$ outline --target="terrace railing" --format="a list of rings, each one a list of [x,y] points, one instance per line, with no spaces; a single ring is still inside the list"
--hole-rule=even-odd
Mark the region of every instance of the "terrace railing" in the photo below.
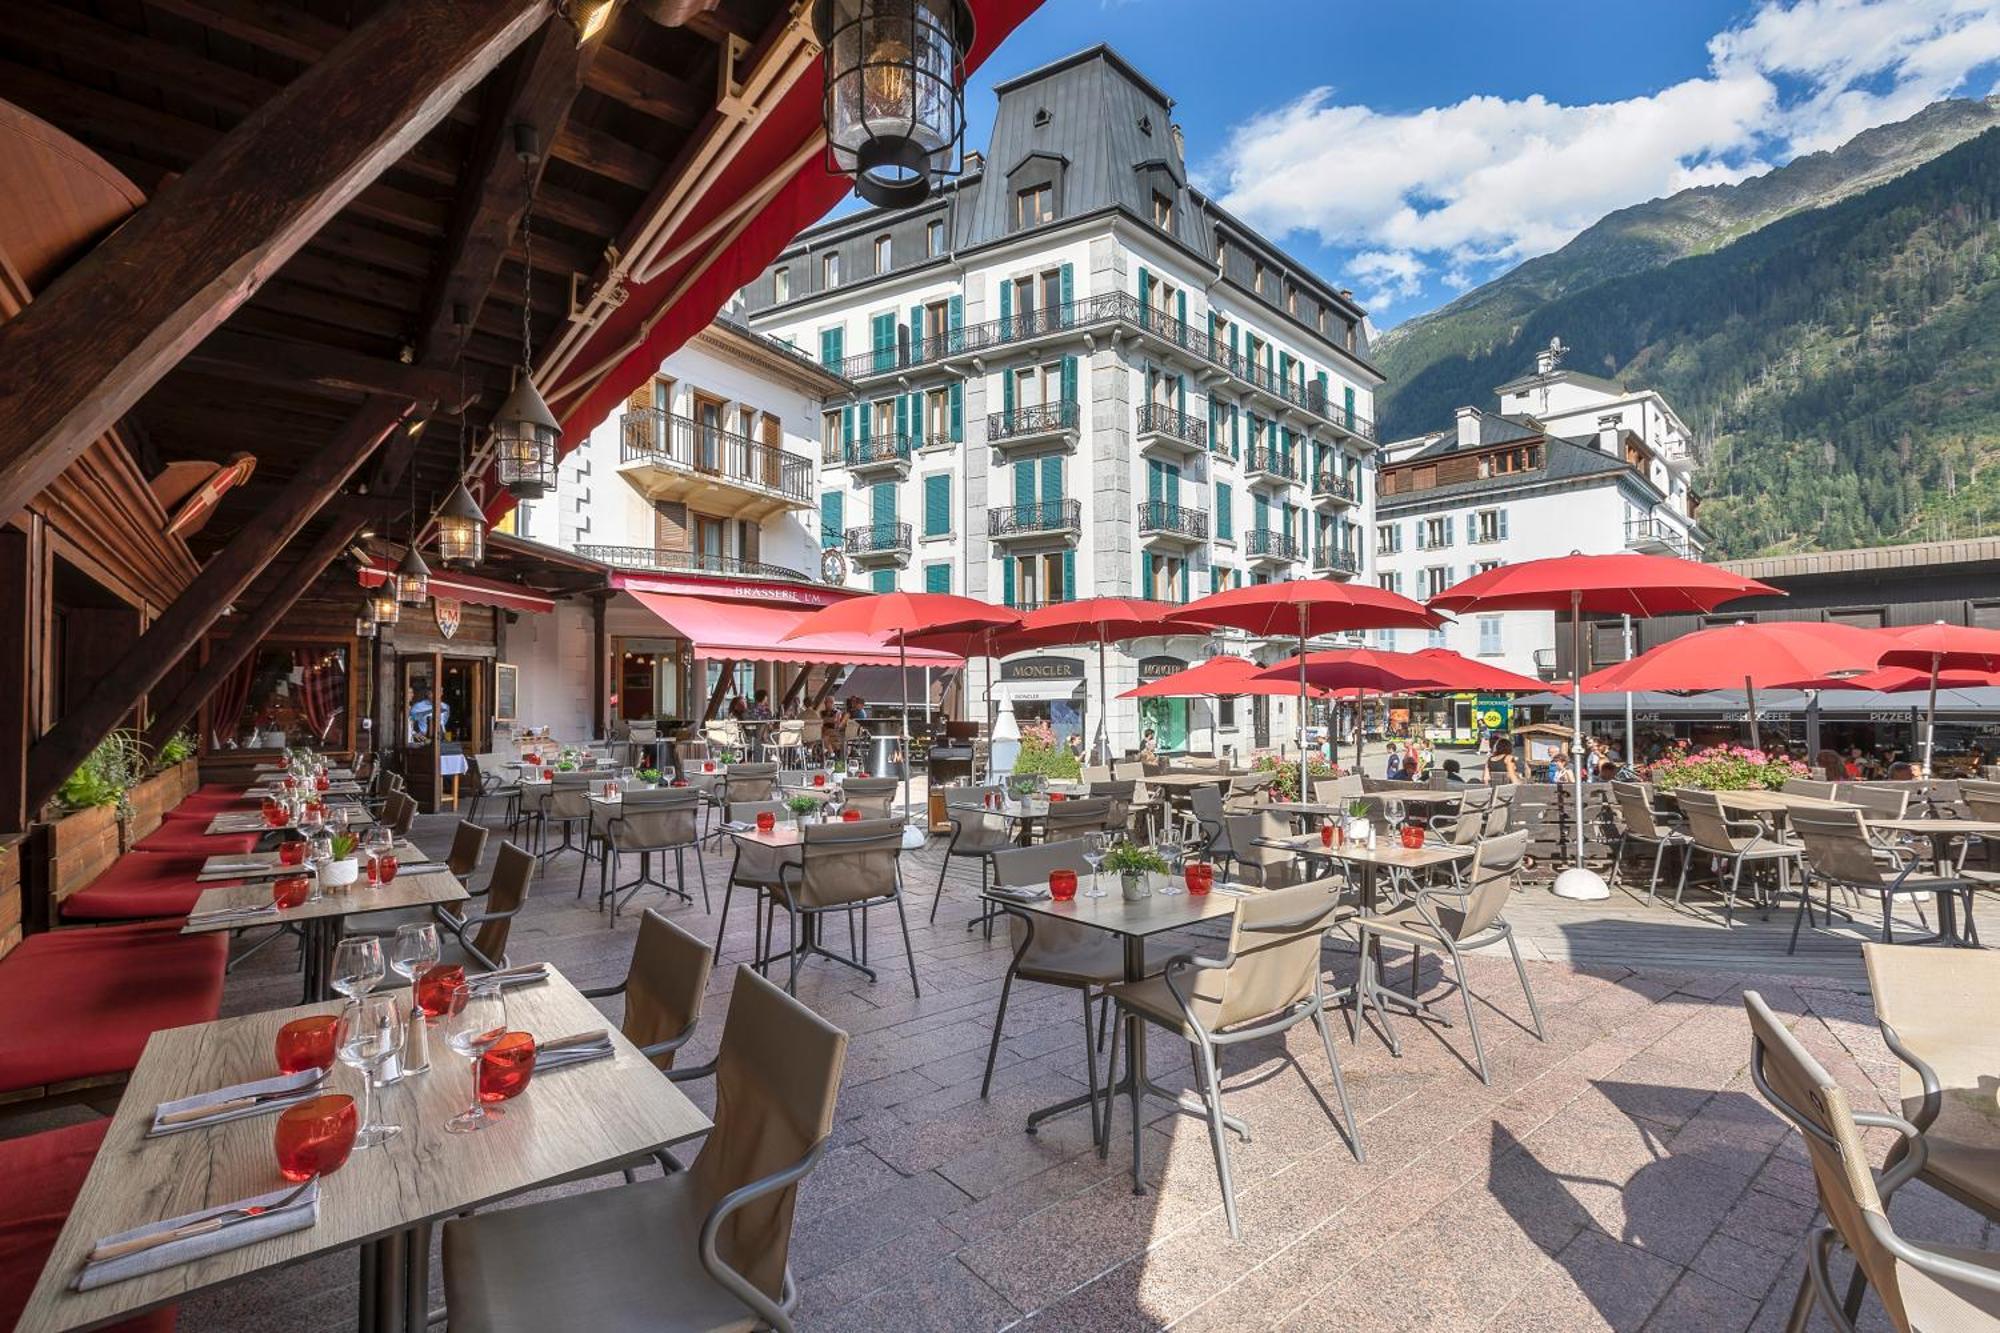
[[[989,414],[987,422],[987,440],[989,444],[1001,444],[1013,440],[1078,429],[1081,414],[1079,404],[1073,400],[1063,400],[1049,404],[1017,407]]]
[[[629,546],[584,544],[575,548],[578,555],[618,568],[649,572],[687,572],[804,582],[810,580],[805,572],[770,563],[692,551]]]
[[[813,468],[810,459],[658,408],[638,408],[621,413],[621,462],[646,462],[777,495],[806,505],[811,502]]]
[[[1193,540],[1206,540],[1208,533],[1208,516],[1207,512],[1161,501],[1146,501],[1138,504],[1138,524],[1141,535],[1161,535],[1182,537]]]
[[[1137,429],[1139,433],[1153,433],[1173,439],[1197,450],[1206,449],[1208,438],[1207,423],[1167,405],[1149,402],[1141,406],[1138,413]]]
[[[988,512],[989,538],[1081,532],[1081,503],[1075,498],[1040,500],[1020,505],[990,508]]]

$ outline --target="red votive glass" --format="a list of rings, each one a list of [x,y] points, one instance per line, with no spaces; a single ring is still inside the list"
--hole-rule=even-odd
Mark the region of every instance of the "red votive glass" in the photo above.
[[[330,780],[326,775],[320,774],[314,780],[314,791],[323,793],[328,791],[331,785]]]
[[[857,810],[849,809],[842,812],[842,820],[845,822],[858,822],[861,818],[861,812]]]
[[[1073,869],[1057,869],[1050,872],[1048,884],[1051,898],[1056,901],[1068,901],[1075,897],[1078,887],[1078,875]]]
[[[294,776],[288,775],[282,779],[282,786],[285,791],[289,792],[296,791],[299,785],[298,779]]]
[[[534,1069],[536,1057],[536,1044],[532,1035],[525,1032],[510,1031],[481,1055],[478,1079],[478,1098],[483,1102],[500,1102],[516,1096],[527,1087]]]
[[[824,773],[815,773],[812,777],[812,786],[823,788],[827,785],[827,775]]]
[[[279,909],[288,909],[300,906],[309,898],[313,881],[310,876],[285,876],[272,883],[272,900]]]
[[[262,812],[267,825],[274,828],[285,826],[288,822],[288,812],[285,806],[277,802],[267,801],[262,808]]]
[[[540,763],[539,754],[525,753],[522,756],[522,763],[532,766],[539,766]]]
[[[350,1156],[359,1124],[354,1098],[345,1094],[326,1094],[285,1109],[278,1117],[273,1137],[279,1172],[287,1180],[298,1182],[336,1172]]]
[[[275,1041],[275,1059],[281,1073],[292,1074],[303,1070],[330,1068],[335,1059],[335,1035],[338,1018],[333,1015],[318,1015],[288,1022],[279,1029]]]
[[[1190,895],[1199,896],[1210,893],[1214,883],[1214,865],[1203,862],[1190,862],[1184,868],[1184,879],[1187,891]]]
[[[393,882],[399,870],[399,860],[393,852],[377,854],[371,858],[371,884],[385,886]]]
[[[677,778],[672,780],[669,784],[671,788],[685,788],[689,785],[686,780]]]
[[[768,833],[774,830],[775,824],[775,816],[773,812],[766,811],[756,814],[755,821],[757,830],[761,833]]]
[[[304,840],[294,839],[282,843],[277,847],[278,862],[281,866],[296,867],[304,863],[307,844]]]
[[[425,970],[418,978],[414,987],[414,996],[417,1007],[428,1017],[434,1019],[452,1010],[455,995],[466,987],[466,978],[463,966],[457,963],[438,963]]]
[[[1048,794],[1048,801],[1052,803],[1065,801],[1067,797],[1065,793],[1057,792],[1052,792]]]
[[[1320,830],[1321,841],[1324,847],[1331,847],[1334,841],[1335,833],[1335,823],[1330,820],[1322,823]]]
[[[713,761],[704,761],[703,766],[704,773],[713,773],[715,770],[715,765]]]
[[[1421,826],[1411,824],[1403,826],[1400,833],[1402,844],[1405,848],[1414,850],[1422,847],[1424,842],[1424,832]]]

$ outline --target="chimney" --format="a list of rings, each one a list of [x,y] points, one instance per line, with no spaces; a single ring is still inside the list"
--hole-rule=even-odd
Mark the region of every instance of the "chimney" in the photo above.
[[[963,155],[963,175],[973,175],[979,173],[983,167],[983,153],[977,150],[967,150]]]
[[[1459,448],[1476,446],[1480,438],[1480,415],[1477,407],[1461,406],[1456,411],[1456,441]]]
[[[1170,124],[1170,130],[1176,161],[1185,161],[1185,142],[1183,128],[1177,121]]]
[[[1597,447],[1604,453],[1613,457],[1620,457],[1619,437],[1620,417],[1615,414],[1601,416],[1598,420]]]

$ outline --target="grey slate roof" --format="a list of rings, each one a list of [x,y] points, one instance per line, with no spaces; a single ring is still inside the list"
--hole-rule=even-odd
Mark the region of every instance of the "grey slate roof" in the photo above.
[[[1546,435],[1543,463],[1540,469],[1443,485],[1426,490],[1392,495],[1377,494],[1377,517],[1391,517],[1399,512],[1448,504],[1471,496],[1499,495],[1509,491],[1573,482],[1595,477],[1628,478],[1650,490],[1656,489],[1621,459],[1604,454],[1590,442]],[[1455,438],[1439,442],[1447,448],[1425,448],[1412,459],[1437,458],[1457,451]],[[1535,438],[1538,432],[1529,432],[1520,438]]]

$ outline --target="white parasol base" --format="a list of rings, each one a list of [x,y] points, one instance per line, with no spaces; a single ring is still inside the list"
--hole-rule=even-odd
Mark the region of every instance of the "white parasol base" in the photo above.
[[[1589,868],[1573,867],[1561,872],[1554,881],[1553,891],[1556,896],[1568,899],[1586,901],[1604,900],[1611,896],[1608,886],[1602,876]]]

